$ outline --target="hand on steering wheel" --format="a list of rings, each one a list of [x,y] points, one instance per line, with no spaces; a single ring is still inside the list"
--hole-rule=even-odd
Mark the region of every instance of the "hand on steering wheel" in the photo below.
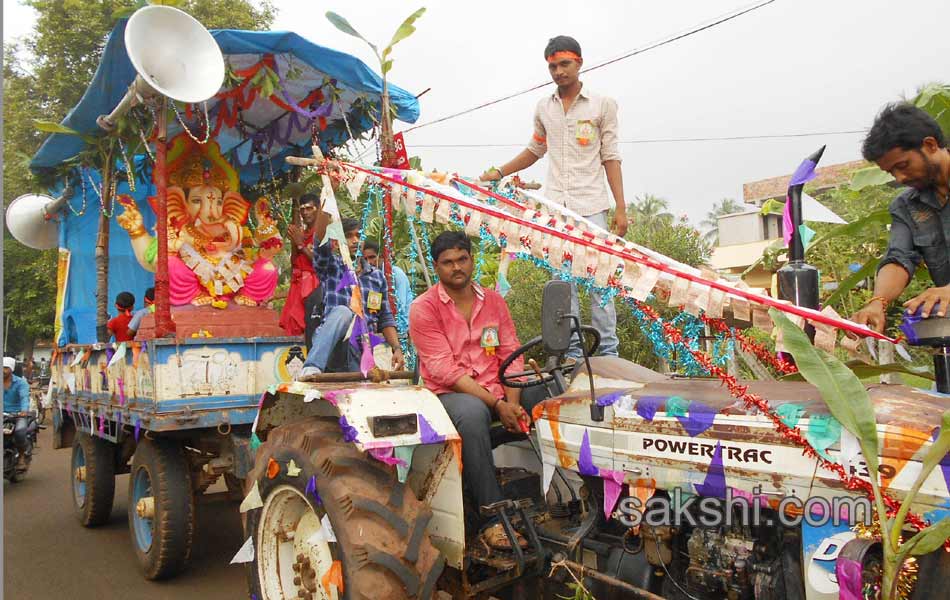
[[[501,364],[498,372],[499,380],[504,386],[514,388],[528,388],[549,383],[554,380],[554,372],[564,370],[567,366],[563,361],[558,365],[544,368],[537,371],[533,369],[514,373],[507,373],[506,371],[514,361],[543,344],[543,339],[539,336],[530,340],[512,352]],[[588,355],[593,355],[599,347],[600,341],[600,336],[597,330],[589,326],[582,326],[580,333],[583,342],[584,334],[591,334],[593,341],[588,351]]]

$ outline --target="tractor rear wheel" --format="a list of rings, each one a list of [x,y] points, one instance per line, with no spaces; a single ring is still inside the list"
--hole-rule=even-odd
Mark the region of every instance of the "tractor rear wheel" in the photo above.
[[[310,418],[275,428],[257,452],[255,466],[244,483],[247,493],[257,484],[264,506],[244,513],[245,535],[253,538],[254,558],[247,571],[251,596],[264,600],[288,598],[397,600],[407,598],[429,600],[446,562],[430,541],[426,530],[432,511],[417,500],[410,487],[399,483],[393,470],[344,441],[336,419]]]

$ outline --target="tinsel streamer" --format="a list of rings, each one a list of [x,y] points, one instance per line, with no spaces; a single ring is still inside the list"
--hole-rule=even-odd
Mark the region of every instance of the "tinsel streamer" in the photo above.
[[[909,556],[902,565],[897,577],[896,598],[906,600],[912,597],[916,585],[918,574],[918,565],[915,557]],[[875,514],[870,525],[867,525],[860,519],[852,528],[857,538],[881,542],[882,539],[879,520]],[[881,593],[881,584],[879,578],[876,583],[866,583],[864,589],[864,598],[881,598],[886,596]]]
[[[384,191],[381,185],[369,185],[367,191],[367,197],[362,210],[358,245],[354,259],[354,265],[358,265],[363,253],[363,248],[368,232],[368,226],[370,222],[373,209],[379,199],[381,206],[382,195]]]
[[[431,273],[435,273],[434,263],[431,254],[431,246],[429,230],[427,224],[421,220],[417,220],[416,223],[418,225],[420,234],[419,238],[421,242],[422,250],[425,255],[424,259],[428,265],[429,271]]]
[[[714,319],[701,315],[701,319],[714,330],[726,335],[739,344],[742,349],[753,354],[760,360],[770,365],[780,374],[785,375],[797,372],[797,367],[793,364],[770,351],[763,345],[746,337],[744,333],[735,328],[729,326],[721,319]]]
[[[850,475],[842,465],[828,460],[820,456],[816,450],[807,440],[798,427],[792,428],[788,427],[765,399],[757,395],[748,392],[748,387],[740,384],[737,379],[713,363],[709,356],[703,352],[690,350],[696,360],[710,371],[712,375],[719,378],[733,396],[740,400],[750,409],[756,409],[771,421],[780,435],[803,449],[803,454],[816,460],[820,466],[834,473],[848,490],[861,491],[870,497],[873,503],[873,489],[871,483],[859,477]],[[668,322],[661,324],[670,342],[677,343],[683,340],[683,332]],[[889,515],[895,514],[900,508],[901,503],[882,491],[883,500]],[[919,515],[909,512],[906,521],[919,531],[926,528],[927,524]],[[645,315],[654,320],[661,320],[659,314],[647,304],[637,301],[639,307]],[[944,546],[950,549],[950,540]]]

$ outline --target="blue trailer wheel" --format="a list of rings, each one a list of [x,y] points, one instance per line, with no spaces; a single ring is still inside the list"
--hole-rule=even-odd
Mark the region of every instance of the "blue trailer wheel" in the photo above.
[[[72,495],[77,516],[81,524],[86,527],[92,527],[104,524],[110,519],[113,505],[115,486],[115,445],[101,438],[95,438],[85,433],[77,433],[70,462]]]
[[[145,438],[137,447],[133,456],[128,491],[128,516],[134,551],[147,579],[154,580],[172,577],[184,569],[189,557],[194,532],[195,508],[190,466],[181,443],[174,440]]]
[[[132,501],[136,508],[132,523],[132,527],[137,548],[142,552],[147,553],[152,546],[152,530],[154,522],[154,506],[148,506],[154,502],[151,480],[147,470],[142,468],[135,472],[132,484]]]

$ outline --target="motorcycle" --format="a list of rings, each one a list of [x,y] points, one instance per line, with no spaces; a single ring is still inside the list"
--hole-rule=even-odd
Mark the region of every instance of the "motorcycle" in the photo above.
[[[3,470],[3,478],[11,483],[15,483],[24,477],[28,469],[30,457],[27,458],[27,467],[17,467],[20,456],[20,452],[14,441],[14,432],[17,419],[25,416],[29,419],[27,433],[35,450],[37,443],[38,430],[46,427],[38,423],[34,415],[26,415],[3,412],[3,449],[4,453]]]

